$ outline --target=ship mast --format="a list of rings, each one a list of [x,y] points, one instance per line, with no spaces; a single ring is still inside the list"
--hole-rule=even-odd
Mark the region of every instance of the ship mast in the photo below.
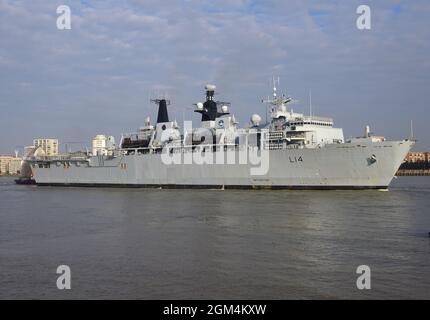
[[[267,97],[266,99],[262,100],[262,102],[267,104],[269,109],[270,106],[271,108],[271,114],[272,118],[278,118],[279,116],[283,116],[287,117],[288,115],[287,104],[292,102],[294,101],[292,97],[284,95],[278,96],[277,89],[277,85],[279,88],[280,81],[279,76],[276,80],[275,77],[272,77],[272,86],[273,84],[272,91],[272,97]],[[266,111],[266,116],[267,114],[267,109]]]

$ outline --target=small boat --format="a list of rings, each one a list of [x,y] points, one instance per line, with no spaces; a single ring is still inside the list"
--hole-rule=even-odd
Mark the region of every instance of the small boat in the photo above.
[[[33,178],[25,177],[21,177],[19,178],[14,180],[16,184],[23,185],[35,185],[36,183],[36,182]]]

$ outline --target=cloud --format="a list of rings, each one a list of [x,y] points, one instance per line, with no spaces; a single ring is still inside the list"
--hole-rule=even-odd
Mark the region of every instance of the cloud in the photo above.
[[[31,143],[33,136],[56,136],[63,141],[77,140],[88,141],[98,132],[116,135],[139,127],[148,113],[155,117],[155,108],[148,100],[158,89],[168,91],[173,103],[171,115],[181,120],[182,114],[197,121],[198,117],[185,108],[203,99],[203,85],[208,82],[215,82],[219,90],[218,98],[232,102],[232,111],[244,126],[252,113],[264,114],[264,108],[259,101],[268,94],[270,77],[274,74],[281,76],[281,86],[301,101],[294,109],[306,112],[308,91],[312,89],[316,113],[335,117],[338,124],[344,127],[346,136],[360,134],[364,125],[371,124],[377,132],[392,138],[407,137],[409,119],[415,119],[415,130],[422,148],[430,148],[430,142],[426,136],[429,100],[425,85],[429,82],[429,21],[430,5],[424,1],[372,1],[372,31],[360,31],[355,27],[356,9],[361,1],[258,1],[246,0],[224,1],[176,1],[134,0],[122,2],[114,1],[18,1],[0,0],[0,109],[7,117],[0,118],[0,135],[9,137],[0,141],[0,153],[10,153],[15,146]],[[56,30],[56,7],[61,4],[70,5],[72,12],[72,30]]]

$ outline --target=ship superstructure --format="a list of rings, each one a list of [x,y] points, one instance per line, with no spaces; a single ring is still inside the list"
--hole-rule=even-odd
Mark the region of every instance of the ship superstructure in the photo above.
[[[176,121],[169,119],[168,110],[169,100],[164,97],[152,100],[158,107],[157,121],[153,125],[148,117],[137,132],[123,135],[118,148],[108,155],[98,154],[75,158],[35,158],[30,160],[35,180],[40,185],[103,186],[181,188],[197,187],[204,188],[297,188],[324,189],[387,188],[414,140],[388,141],[381,137],[373,137],[367,128],[364,136],[356,139],[345,140],[342,129],[334,127],[333,119],[294,112],[289,106],[294,101],[292,97],[284,95],[277,96],[277,89],[274,84],[272,97],[265,100],[270,109],[270,122],[262,124],[260,115],[252,115],[249,127],[240,128],[230,110],[230,103],[214,100],[216,85],[205,85],[206,100],[195,104],[194,112],[201,114],[201,126],[194,128],[188,123],[181,129]]]

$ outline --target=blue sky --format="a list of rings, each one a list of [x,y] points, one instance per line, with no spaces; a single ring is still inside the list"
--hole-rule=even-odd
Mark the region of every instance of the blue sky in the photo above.
[[[430,1],[350,1],[268,0],[264,1],[232,0],[208,1],[183,0],[77,1],[18,1],[0,0],[0,153],[12,153],[16,146],[31,144],[33,137],[58,137],[61,142],[82,142],[89,144],[92,137],[98,133],[112,134],[118,138],[122,132],[130,132],[140,126],[148,114],[155,119],[156,109],[148,100],[161,92],[167,92],[172,101],[171,117],[181,121],[183,117],[197,121],[199,117],[190,110],[192,104],[203,99],[205,83],[216,83],[218,90],[218,99],[232,102],[232,111],[241,125],[247,125],[251,113],[265,114],[260,100],[269,93],[269,80],[272,75],[281,76],[281,87],[300,101],[293,108],[297,111],[308,112],[308,93],[311,89],[314,114],[334,117],[337,126],[343,127],[345,137],[361,135],[367,123],[374,132],[392,139],[408,138],[410,120],[414,120],[414,132],[419,141],[416,149],[430,149],[430,139],[428,134],[430,62]],[[369,5],[372,11],[372,30],[361,31],[356,28],[356,8],[363,3]],[[72,29],[60,31],[56,27],[56,7],[62,4],[70,5],[72,13]]]

